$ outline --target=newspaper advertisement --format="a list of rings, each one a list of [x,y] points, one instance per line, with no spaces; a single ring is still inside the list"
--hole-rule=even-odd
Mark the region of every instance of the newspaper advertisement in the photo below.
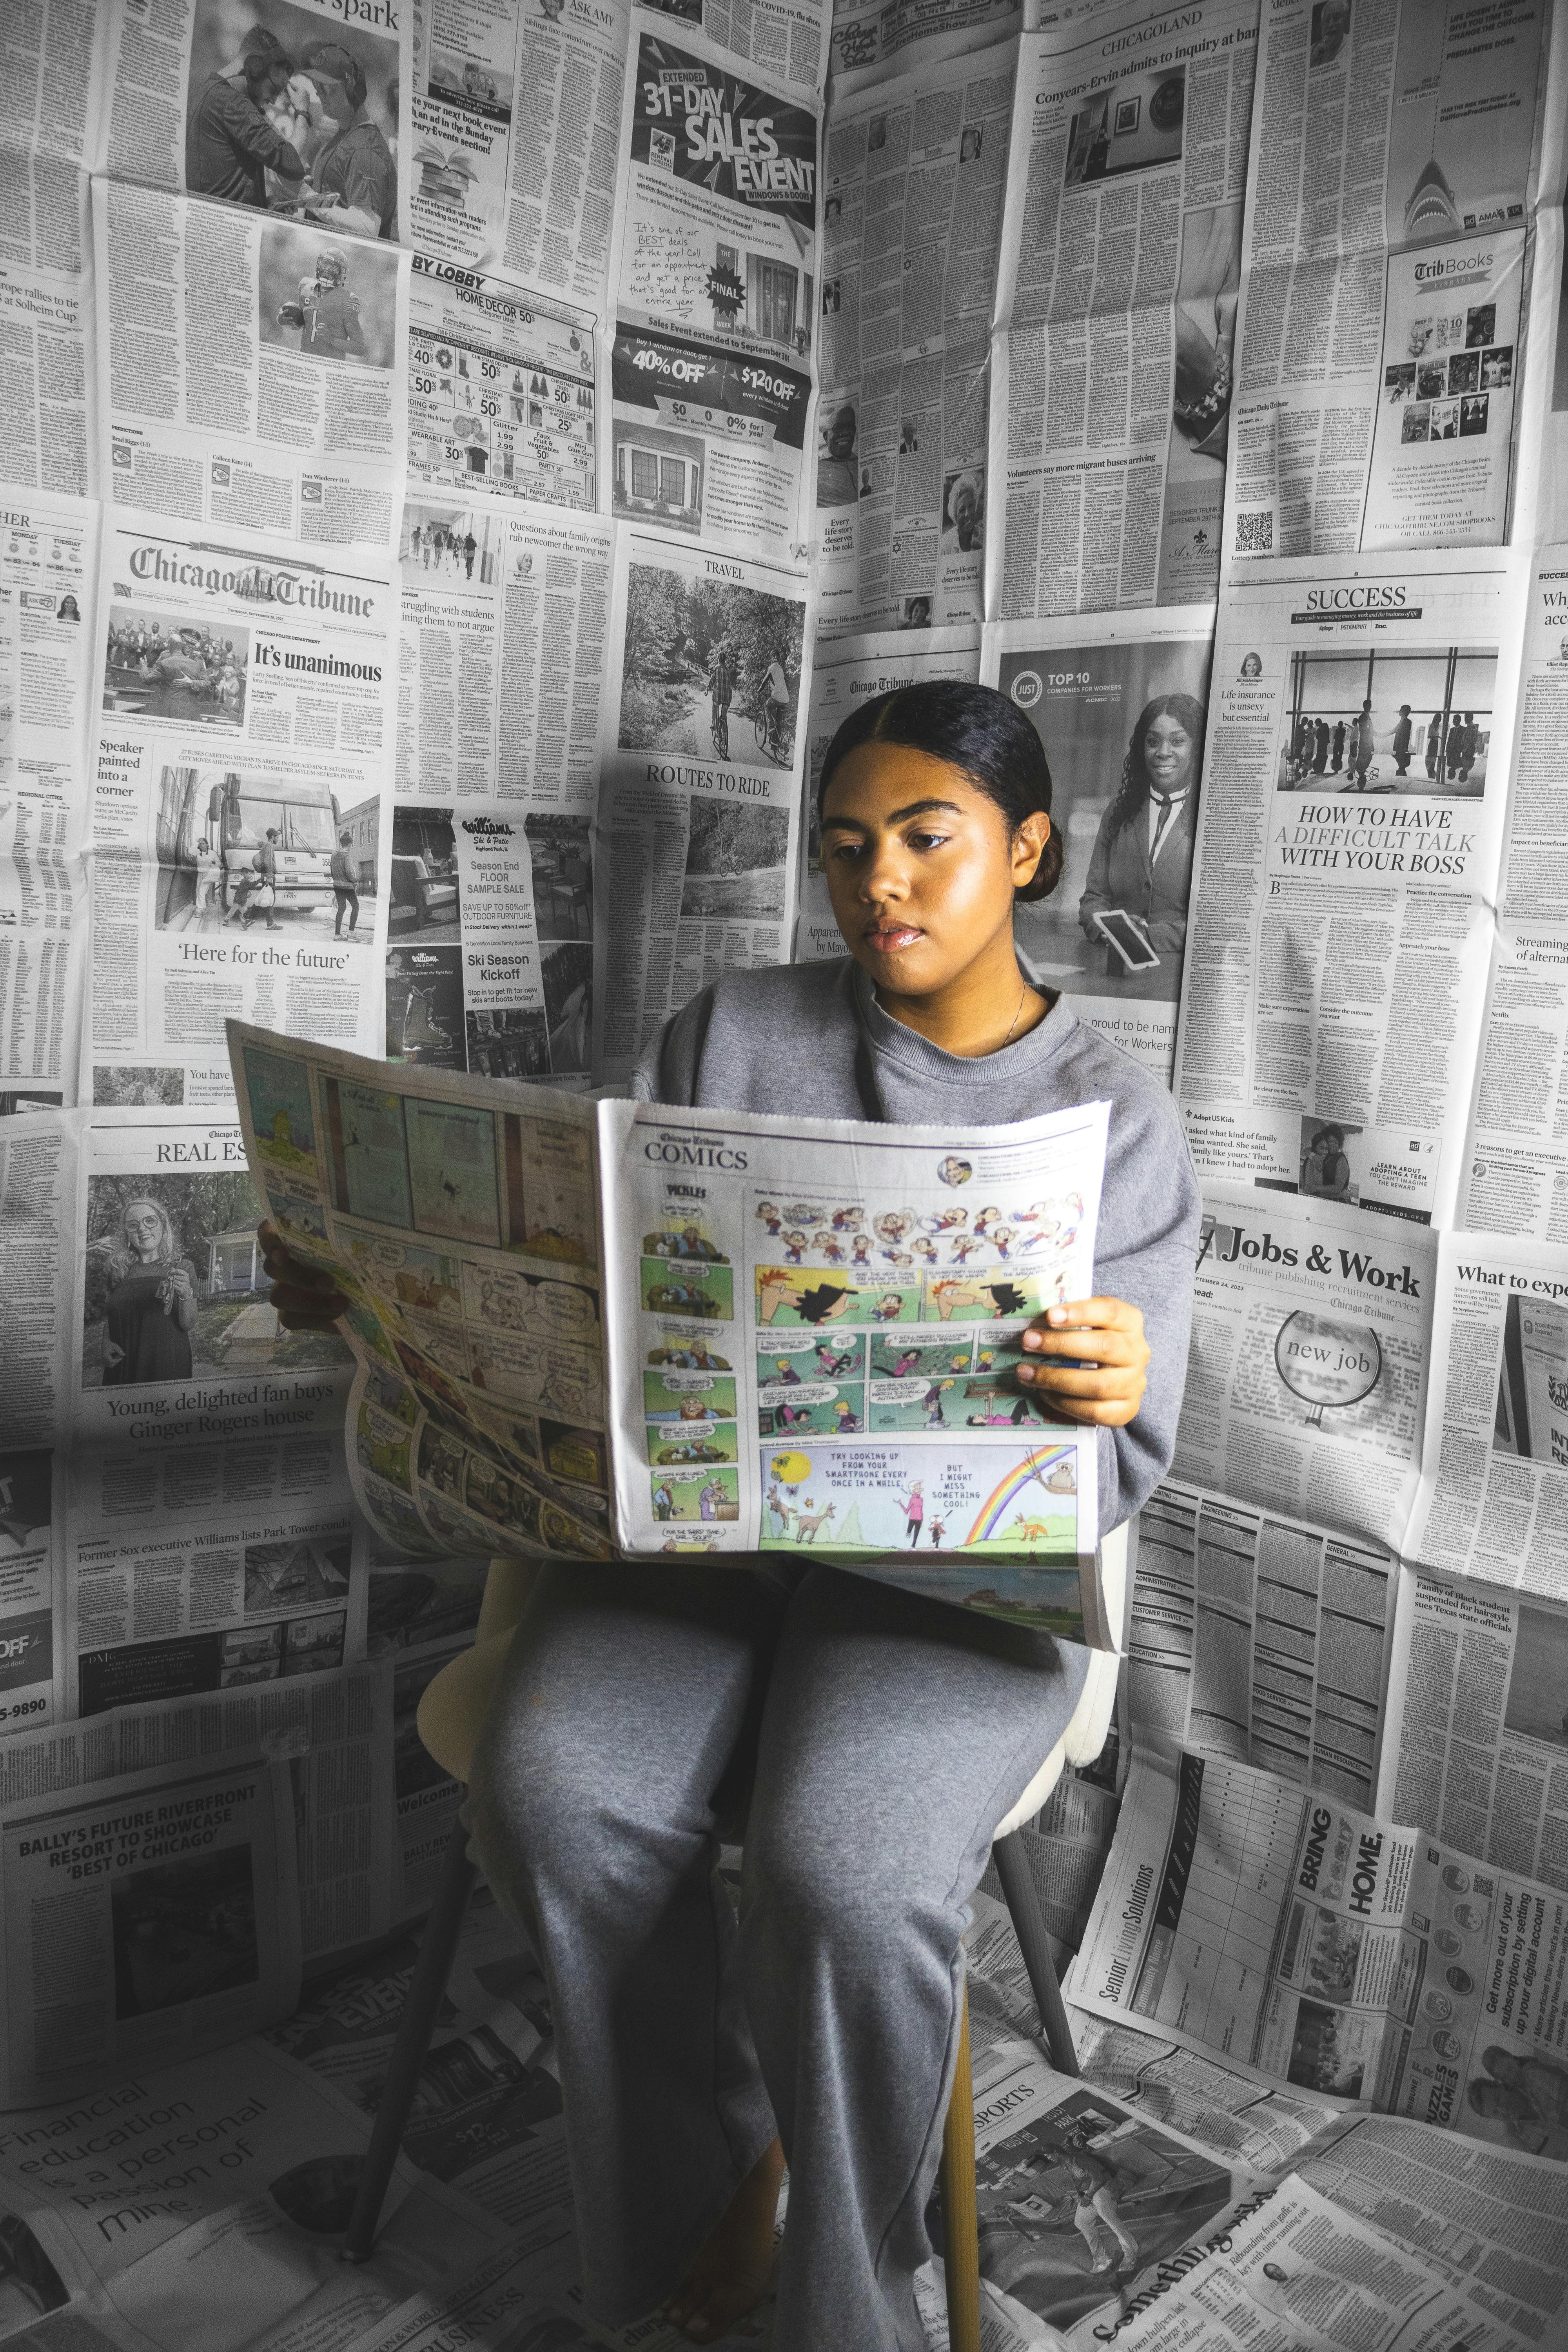
[[[1489,1864],[1568,1888],[1568,1780],[1565,1777],[1568,1620],[1561,1611],[1490,1590],[1453,1584],[1411,1572],[1401,1594],[1399,1629],[1389,1694],[1390,1737],[1385,1742],[1378,1806]]]
[[[1561,2102],[1568,2070],[1568,1898],[1537,1883],[1488,1867],[1446,1845],[1248,1767],[1163,1741],[1135,1754],[1110,1860],[1067,1990],[1082,2009],[1218,2056],[1228,2065],[1343,2104],[1413,2118],[1509,2149],[1539,2146],[1537,2106]]]
[[[8,1445],[0,1452],[0,1735],[46,1726],[60,1714],[64,1685],[63,1648],[55,1639],[57,1603],[63,1588],[61,1460],[48,1449]]]
[[[200,1769],[153,1767],[81,1790],[62,1790],[7,1802],[0,1818],[0,1932],[4,1937],[5,2031],[0,2058],[0,2101],[8,2107],[63,2095],[186,2050],[217,2046],[288,2013],[298,1997],[300,1961],[291,1801],[286,1763],[268,1761],[254,1735],[226,1754],[205,1757]]]
[[[331,1672],[364,1654],[364,1584],[351,1580],[353,1504],[341,1438],[306,1434],[183,1447],[176,1455],[78,1451],[70,1464],[66,1549],[64,1653],[69,1713],[83,1718],[120,1707]]]
[[[1418,1227],[1374,1227],[1342,1208],[1232,1187],[1205,1190],[1188,1370],[1173,1468],[1181,1482],[1386,1548],[1403,1544],[1417,1491],[1438,1263],[1436,1236]]]
[[[99,510],[83,499],[15,491],[0,501],[0,1087],[21,1101],[56,1103],[74,1098],[85,908],[82,828],[91,681],[91,635],[99,539]]]
[[[223,1022],[237,1014],[375,1050],[383,1034],[378,947],[384,919],[380,799],[395,731],[396,623],[389,557],[322,557],[247,536],[218,541],[111,512],[105,536],[93,660],[101,665],[90,824],[92,946],[83,1053],[95,1104],[232,1105]]]
[[[807,583],[791,571],[627,527],[617,533],[603,700],[595,833],[594,1070],[602,1083],[624,1082],[667,1018],[722,971],[783,962],[790,944],[805,752],[800,728],[807,681]]]
[[[1007,210],[996,303],[996,396],[992,418],[991,478],[1001,507],[986,556],[986,611],[993,619],[1205,601],[1215,593],[1233,378],[1243,191],[1258,29],[1257,0],[1205,0],[1175,15],[1137,0],[1118,0],[1023,35],[1014,110],[1015,186]]]
[[[1410,1558],[1450,1576],[1460,1575],[1561,1606],[1568,1603],[1568,1250],[1458,1232],[1442,1235],[1436,1271],[1432,1392],[1425,1431],[1420,1501],[1408,1549]]]
[[[1186,940],[1215,618],[1213,606],[1198,605],[1052,623],[1019,622],[987,627],[981,675],[1025,712],[1041,739],[1052,776],[1051,819],[1067,852],[1061,877],[1049,898],[1016,908],[1015,936],[1037,983],[1070,996],[1077,1015],[1170,1083]]]
[[[1195,919],[1186,957],[1174,1087],[1199,1171],[1428,1223],[1452,1222],[1491,944],[1523,608],[1523,565],[1480,551],[1464,563],[1445,554],[1406,556],[1388,571],[1362,562],[1274,566],[1222,596],[1213,666],[1208,746],[1193,876]]]
[[[69,1421],[68,1234],[77,1178],[80,1127],[71,1113],[22,1110],[0,1120],[0,1246],[7,1279],[5,1347],[0,1353],[0,1413],[9,1446],[47,1446],[65,1436]]]
[[[90,184],[86,171],[59,157],[16,142],[9,127],[0,121],[0,200],[5,225],[0,242],[0,397],[4,397],[6,431],[0,446],[0,480],[47,491],[85,496],[96,489],[96,456],[89,419],[92,332]],[[41,9],[22,23],[41,24]],[[7,63],[16,55],[7,39]]]
[[[879,696],[904,687],[942,680],[977,681],[982,645],[978,627],[967,625],[911,635],[892,631],[818,640],[812,665],[804,808],[800,834],[801,868],[794,961],[837,961],[847,950],[833,911],[822,866],[817,797],[824,759],[834,735],[853,710]]]
[[[499,495],[592,511],[601,446],[596,423],[595,314],[553,297],[541,296],[429,254],[416,253],[410,278],[408,331],[408,469],[411,482],[437,499],[454,493],[462,500],[481,486]]]
[[[732,60],[699,41],[689,47],[664,37],[669,17],[636,13],[620,151],[621,188],[614,272],[612,502],[616,514],[801,566],[808,537],[805,442],[818,299],[818,100],[807,90],[785,95],[735,70]]]
[[[267,214],[251,219],[229,207],[102,180],[93,184],[99,322],[97,344],[100,480],[110,508],[133,507],[190,527],[269,533],[293,542],[371,552],[387,549],[407,457],[409,256],[395,247],[355,240],[313,222]]]
[[[189,0],[163,10],[132,3],[105,8],[108,52],[96,160],[113,180],[201,197],[358,240],[392,240],[398,235],[400,92],[410,10],[393,0],[356,0],[351,10],[332,0],[265,0],[237,8],[232,0]]]
[[[153,1110],[99,1113],[80,1127],[75,1202],[68,1197],[64,1230],[74,1241],[68,1328],[74,1336],[68,1414],[76,1441],[153,1454],[208,1441],[234,1450],[237,1482],[246,1445],[310,1432],[330,1437],[341,1429],[352,1367],[347,1349],[336,1334],[285,1332],[273,1306],[257,1230],[261,1217],[239,1127]]]
[[[1168,1482],[1156,1489],[1134,1523],[1136,1559],[1128,1668],[1130,1708],[1135,1737],[1151,1730],[1319,1789],[1367,1811],[1374,1810],[1381,1753],[1400,1751],[1399,1739],[1385,1740],[1384,1706],[1394,1648],[1400,1562],[1385,1546],[1303,1524],[1279,1513]],[[1396,1817],[1430,1827],[1422,1814],[1401,1811]]]
[[[1022,20],[1017,0],[899,0],[895,6],[871,0],[838,0],[832,12],[831,55],[835,102],[900,73],[919,69],[940,60],[961,59],[1016,32]]]
[[[1568,1242],[1568,1158],[1557,1108],[1568,1024],[1568,993],[1562,976],[1568,962],[1568,931],[1563,910],[1568,875],[1568,799],[1562,785],[1568,756],[1568,550],[1557,545],[1538,551],[1528,583],[1500,898],[1467,1149],[1459,1222],[1473,1229],[1554,1243]]]
[[[346,1327],[361,1360],[350,1410],[355,1493],[379,1531],[410,1549],[580,1553],[742,1550],[814,1547],[898,1582],[1115,1651],[1121,1631],[1093,1568],[1099,1531],[1095,1442],[1045,1419],[1013,1378],[1026,1323],[1089,1284],[1106,1126],[1102,1104],[955,1139],[939,1129],[903,1129],[894,1143],[874,1127],[524,1095],[435,1071],[402,1074],[286,1041],[235,1025],[234,1043],[253,1165],[291,1245],[331,1265],[352,1306]],[[973,1210],[952,1196],[973,1181],[988,1199]]]
[[[816,458],[816,521],[821,630],[829,636],[893,627],[920,631],[979,621],[984,611],[984,551],[998,524],[988,509],[987,441],[992,316],[1006,186],[1017,42],[1008,39],[960,60],[904,72],[836,102],[824,166],[822,347]]]
[[[1463,10],[1440,18],[1417,5],[1359,11],[1343,0],[1269,0],[1263,12],[1248,178],[1226,562],[1237,574],[1260,559],[1428,547],[1499,546],[1507,536],[1528,278],[1527,227],[1535,195],[1550,16],[1546,0],[1521,0],[1500,37]]]
[[[412,168],[403,175],[401,236],[426,255],[481,276],[499,276],[585,308],[602,319],[616,202],[616,144],[620,122],[628,35],[625,0],[482,0],[477,6],[412,9],[412,87],[406,116]]]
[[[1052,2072],[1035,2043],[1016,2040],[993,2044],[974,2063],[975,2168],[984,2300],[1027,2345],[1054,2341],[1083,2351],[1121,2336],[1118,2326],[1145,2294],[1158,2294],[1166,2265],[1189,2243],[1226,2226],[1259,2179],[1241,2163],[1221,2161],[1173,2128],[1098,2088]]]
[[[1479,2316],[1477,2304],[1449,2284],[1437,2263],[1400,2249],[1355,2213],[1337,2207],[1301,2179],[1290,2179],[1200,2247],[1192,2248],[1142,2296],[1132,2298],[1115,2336],[1123,2352],[1187,2352],[1199,2345],[1215,2352],[1284,2352],[1351,2341],[1371,2352],[1522,2352],[1530,2339],[1495,2319]]]
[[[397,2164],[374,2252],[364,2265],[344,2263],[340,2248],[368,2137],[367,2120],[332,2089],[258,2038],[246,2038],[216,2054],[134,2071],[86,2096],[12,2114],[0,2130],[0,2189],[12,2267],[7,2288],[19,2322],[58,2312],[38,2332],[90,2347],[161,2345],[170,2352],[237,2352],[251,2342],[342,2345],[414,2292],[461,2274],[496,2243],[500,2232],[470,2201]]]
[[[548,1996],[542,1977],[513,1924],[482,1885],[469,1900],[445,2002],[437,2020],[402,2145],[408,2162],[475,2203],[508,2229],[513,2255],[529,2257],[568,2238],[573,2225],[563,2118]],[[417,1958],[417,1939],[412,1936],[326,1977],[268,2038],[371,2117],[380,2096],[401,2011]]]

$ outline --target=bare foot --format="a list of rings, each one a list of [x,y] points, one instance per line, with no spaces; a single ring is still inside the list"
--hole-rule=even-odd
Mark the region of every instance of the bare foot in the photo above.
[[[693,2343],[716,2343],[763,2298],[772,2262],[775,2217],[785,2162],[781,2144],[776,2137],[737,2189],[726,2211],[691,2261],[678,2289],[662,2308],[664,2316]]]

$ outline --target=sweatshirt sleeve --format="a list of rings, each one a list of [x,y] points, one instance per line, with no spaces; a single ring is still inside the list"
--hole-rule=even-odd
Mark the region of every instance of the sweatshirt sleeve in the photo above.
[[[1135,1419],[1124,1428],[1098,1431],[1100,1533],[1131,1518],[1166,1474],[1173,1457],[1187,1360],[1201,1208],[1199,1187],[1177,1110],[1170,1097],[1150,1081],[1113,1104],[1095,1261],[1095,1283],[1099,1295],[1120,1297],[1141,1308],[1151,1355],[1145,1395]]]
[[[630,1099],[693,1108],[699,1104],[702,1052],[712,1009],[712,987],[705,989],[666,1023],[640,1056],[630,1083]]]

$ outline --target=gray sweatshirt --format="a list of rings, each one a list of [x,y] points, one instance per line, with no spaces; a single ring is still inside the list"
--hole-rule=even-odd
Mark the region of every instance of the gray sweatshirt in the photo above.
[[[955,1057],[898,1022],[880,1006],[865,971],[848,956],[836,962],[778,967],[723,977],[670,1019],[642,1058],[631,1086],[634,1098],[678,1106],[952,1127],[1005,1124],[1090,1101],[1110,1101],[1108,1152],[1094,1261],[1097,1290],[1141,1307],[1152,1356],[1144,1401],[1130,1426],[1098,1433],[1101,1532],[1127,1519],[1139,1508],[1171,1465],[1184,1378],[1200,1217],[1199,1190],[1178,1114],[1166,1088],[1120,1049],[1080,1023],[1062,998],[1027,1036],[989,1056]]]

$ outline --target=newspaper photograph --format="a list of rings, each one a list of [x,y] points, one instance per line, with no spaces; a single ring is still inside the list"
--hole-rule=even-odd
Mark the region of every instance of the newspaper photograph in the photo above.
[[[401,237],[422,254],[481,277],[497,276],[583,307],[602,320],[616,194],[615,163],[627,52],[628,21],[625,0],[480,0],[461,9],[409,9],[411,90],[406,111],[410,165],[402,181]]]
[[[1473,1585],[1458,1585],[1411,1571],[1401,1591],[1377,1807],[1495,1865],[1560,1885],[1568,1878],[1568,1725],[1563,1721],[1568,1697],[1568,1619],[1560,1609]]]
[[[99,509],[83,499],[17,491],[0,499],[0,1087],[21,1101],[56,1103],[75,1098],[86,908],[82,824],[92,683],[92,628],[99,542]]]
[[[434,1070],[410,1073],[390,1092],[386,1069],[236,1025],[233,1042],[253,1168],[289,1245],[330,1266],[352,1307],[344,1328],[361,1364],[353,1391],[351,1465],[357,1498],[380,1533],[409,1551],[638,1553],[816,1549],[893,1581],[1117,1651],[1123,1611],[1093,1570],[1099,1531],[1096,1439],[1047,1421],[1012,1378],[1026,1322],[1089,1286],[1105,1131],[1104,1106],[1050,1115],[1007,1130],[904,1130],[896,1143],[864,1124],[673,1112],[662,1106],[535,1097]],[[971,1209],[952,1198],[971,1183],[993,1197]]]
[[[596,433],[595,335],[593,313],[427,254],[415,253],[409,288],[408,347],[408,469],[411,483],[463,499],[481,486],[502,497],[593,510],[600,447]]]
[[[400,89],[407,22],[414,12],[387,0],[358,0],[351,12],[329,0],[188,0],[163,15],[138,6],[105,6],[107,51],[97,163],[118,182],[180,192],[357,239],[391,240],[398,236]]]
[[[341,1430],[352,1369],[348,1349],[335,1334],[286,1332],[272,1304],[257,1230],[262,1217],[238,1125],[189,1119],[158,1111],[104,1113],[82,1123],[75,1197],[62,1223],[75,1242],[69,1285],[74,1355],[70,1371],[69,1425],[79,1444],[124,1445],[145,1454],[208,1439],[232,1446],[310,1431],[330,1438]]]
[[[1157,1488],[1133,1524],[1135,1564],[1127,1674],[1133,1738],[1153,1731],[1321,1790],[1370,1811],[1374,1808],[1381,1756],[1404,1750],[1384,1730],[1384,1695],[1405,1654],[1395,1647],[1394,1617],[1400,1564],[1391,1550],[1168,1481]],[[1433,1828],[1418,1812],[1396,1816]]]
[[[346,2265],[339,2249],[369,2135],[366,2121],[328,2084],[255,2037],[222,2052],[126,2074],[92,2097],[26,2108],[0,2126],[0,2195],[10,2262],[9,2298],[18,2315],[60,2315],[42,2330],[95,2348],[107,2342],[131,2352],[152,2342],[175,2352],[238,2352],[245,2344],[342,2345],[416,2291],[464,2273],[500,2237],[496,2226],[466,2198],[397,2165],[374,2250],[365,2265]]]
[[[64,1692],[63,1647],[56,1639],[57,1605],[64,1591],[62,1458],[47,1448],[7,1447],[0,1451],[0,1734],[47,1726],[60,1715]]]
[[[71,496],[92,495],[97,485],[97,452],[89,419],[92,330],[90,187],[87,172],[16,142],[9,126],[0,121],[0,201],[7,228],[0,252],[0,333],[7,428],[0,447],[0,481]],[[24,21],[38,27],[43,11]],[[17,54],[7,40],[8,61]]]
[[[836,961],[847,951],[831,906],[822,866],[816,793],[826,751],[840,724],[862,703],[900,688],[944,679],[977,681],[981,657],[980,630],[968,624],[911,635],[892,630],[817,640],[812,667],[800,846],[801,863],[794,958],[797,961]]]
[[[1198,1171],[1425,1223],[1453,1220],[1490,950],[1517,681],[1516,646],[1524,614],[1524,566],[1505,555],[1478,553],[1464,564],[1449,555],[1408,555],[1386,572],[1357,561],[1271,568],[1222,596],[1212,671],[1208,749],[1194,865],[1194,924],[1185,963],[1174,1083]]]
[[[100,479],[110,508],[133,507],[191,527],[264,532],[298,543],[377,552],[386,550],[407,457],[409,256],[394,247],[363,243],[315,222],[267,214],[251,220],[227,207],[102,180],[95,182]]]
[[[1559,2112],[1568,2070],[1568,1896],[1272,1775],[1173,1743],[1151,1743],[1135,1755],[1111,1854],[1086,1938],[1067,1982],[1069,1997],[1087,2011],[1216,2054],[1227,2064],[1342,2104],[1414,2118],[1505,2149],[1539,2149],[1539,2108]]]
[[[353,1504],[341,1440],[309,1436],[191,1448],[171,1467],[165,1456],[131,1462],[94,1450],[73,1457],[67,1519],[64,1646],[69,1714],[85,1718],[116,1707],[333,1671],[364,1654],[364,1587],[351,1580]]]
[[[1070,995],[1077,1016],[1170,1082],[1185,949],[1214,630],[1214,607],[1197,604],[1135,614],[987,625],[980,676],[1024,710],[1041,739],[1052,776],[1051,821],[1065,842],[1066,860],[1060,880],[1048,898],[1016,908],[1015,937],[1037,984]]]
[[[1260,559],[1428,547],[1499,546],[1507,538],[1527,303],[1527,225],[1533,207],[1546,83],[1548,0],[1526,0],[1510,11],[1506,39],[1479,38],[1468,15],[1441,16],[1412,0],[1386,12],[1358,10],[1344,0],[1293,0],[1263,9],[1237,328],[1234,451],[1225,541],[1226,571],[1238,574]]]
[[[799,723],[809,698],[806,582],[797,572],[626,527],[617,532],[602,706],[595,846],[594,1067],[600,1083],[624,1083],[664,1020],[721,971],[784,961],[792,934],[805,751]]]
[[[1006,211],[996,303],[996,391],[989,465],[1000,508],[986,558],[986,613],[993,620],[1208,600],[1215,593],[1232,394],[1243,188],[1258,20],[1256,0],[1205,0],[1173,16],[1142,0],[1113,0],[1111,6],[1061,16],[1022,37],[1014,111],[1015,184]]]
[[[1438,1263],[1437,1237],[1418,1227],[1374,1227],[1337,1205],[1214,1185],[1205,1190],[1189,1362],[1173,1470],[1181,1482],[1384,1547],[1404,1546],[1417,1490],[1428,1375]]]
[[[208,541],[196,528],[166,531],[151,520],[112,515],[106,535],[96,627],[96,742],[89,838],[93,967],[87,991],[83,1093],[97,1105],[232,1106],[223,1021],[240,1013],[373,1049],[382,1035],[380,952],[385,901],[381,786],[395,732],[396,636],[389,557],[322,557],[247,537]]]
[[[816,450],[816,522],[821,631],[826,636],[896,628],[924,632],[983,617],[985,547],[1001,524],[988,510],[987,437],[992,319],[1007,176],[1016,45],[1011,38],[948,63],[934,60],[836,100],[824,171],[820,382]],[[881,22],[897,24],[902,12],[883,9]]]
[[[1461,1576],[1563,1607],[1568,1599],[1568,1249],[1454,1232],[1441,1235],[1434,1289],[1431,1398],[1426,1418],[1420,1494],[1406,1556],[1449,1576]]]

